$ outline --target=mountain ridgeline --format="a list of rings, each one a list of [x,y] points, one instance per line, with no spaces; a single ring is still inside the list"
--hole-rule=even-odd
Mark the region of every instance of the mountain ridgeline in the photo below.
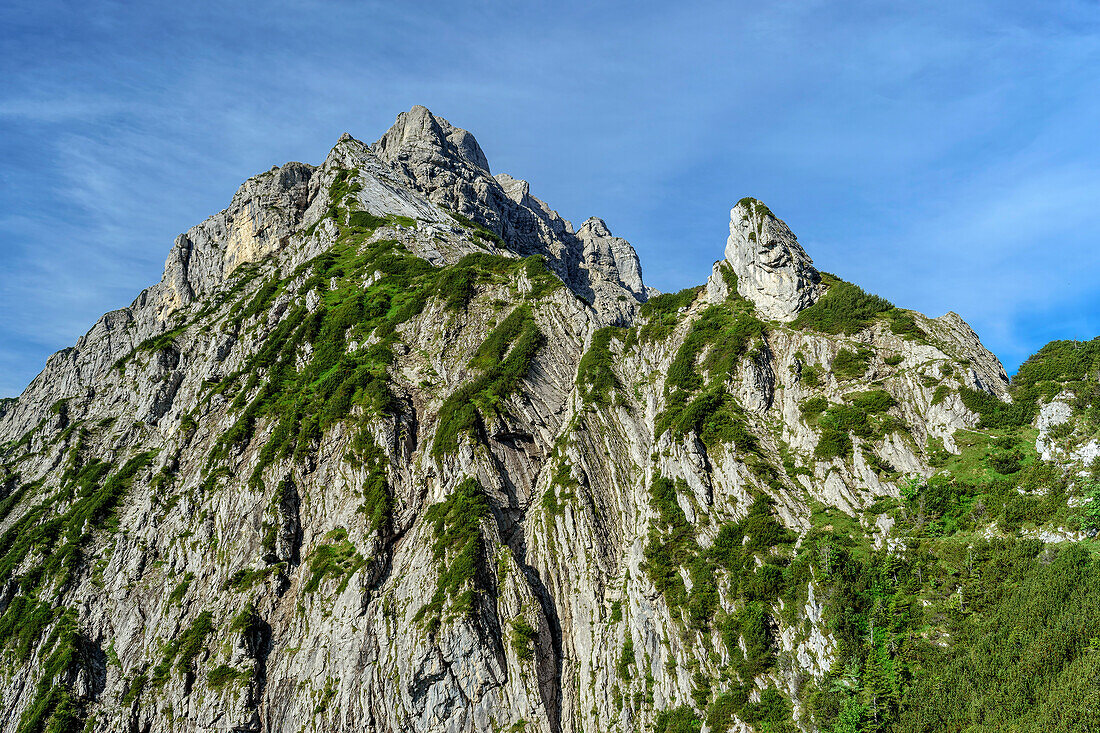
[[[1011,379],[960,316],[924,317],[816,269],[791,230],[762,203],[747,197],[733,206],[725,251],[704,286],[662,295],[645,286],[635,250],[595,217],[575,227],[530,193],[527,182],[496,174],[472,135],[416,106],[373,145],[343,135],[320,166],[290,163],[247,180],[227,208],[176,238],[161,280],[56,355],[19,398],[0,402],[0,731],[287,731],[686,732],[1088,731],[1100,720],[1100,460],[1100,342],[1052,342]]]

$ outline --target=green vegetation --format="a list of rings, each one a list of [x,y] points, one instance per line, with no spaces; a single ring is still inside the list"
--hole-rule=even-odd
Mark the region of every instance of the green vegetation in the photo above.
[[[140,697],[148,683],[148,676],[143,670],[134,675],[129,681],[121,700],[122,705],[128,707],[136,700]]]
[[[838,639],[840,659],[827,678],[809,697],[809,708],[819,728],[835,731],[1067,731],[1087,730],[1094,718],[1100,660],[1092,651],[1100,632],[1100,562],[1078,545],[1046,548],[1036,541],[974,539],[963,544],[940,541],[915,543],[899,554],[876,553],[859,560],[839,537],[827,538],[831,550],[826,582],[826,614]]]
[[[715,733],[725,733],[731,729],[735,715],[761,733],[797,733],[798,729],[793,722],[791,703],[773,687],[761,691],[759,702],[751,703],[743,687],[735,686],[732,690],[724,692],[717,696],[707,709],[705,718],[709,729]],[[655,733],[699,733],[704,718],[688,705],[682,705],[658,713],[654,729]]]
[[[888,434],[904,428],[901,422],[885,413],[897,403],[884,389],[846,394],[847,404],[830,404],[822,397],[811,398],[802,404],[803,416],[817,424],[822,431],[813,456],[819,460],[830,460],[840,457],[851,457],[853,446],[851,436],[855,435],[868,440],[880,440]]]
[[[984,433],[957,431],[956,441],[961,451],[960,455],[947,457],[940,472],[927,481],[912,481],[901,487],[906,500],[908,516],[898,518],[907,531],[929,536],[947,536],[960,531],[970,532],[991,521],[995,521],[1003,531],[1015,532],[1025,525],[1039,526],[1054,521],[1073,528],[1080,520],[1065,504],[1069,489],[1068,479],[1056,465],[1039,461],[1034,448],[1034,431],[1008,432],[999,437]]]
[[[247,592],[257,585],[263,582],[276,571],[277,566],[268,566],[262,569],[242,569],[235,572],[226,582],[226,588],[240,593]]]
[[[676,293],[666,293],[655,296],[649,299],[640,308],[640,313],[643,317],[650,318],[663,315],[673,315],[681,310],[690,306],[696,299],[702,290],[702,286],[686,288]]]
[[[700,286],[682,290],[676,293],[661,294],[650,299],[642,305],[639,312],[645,322],[640,329],[638,340],[644,343],[649,343],[662,341],[672,333],[680,319],[680,311],[691,306],[704,288]]]
[[[179,326],[163,333],[156,335],[145,340],[127,354],[119,358],[113,365],[114,369],[124,370],[127,363],[140,353],[155,353],[176,347],[177,338],[186,330],[186,326]]]
[[[351,453],[347,459],[355,465],[367,469],[363,490],[363,501],[356,511],[367,516],[369,530],[376,533],[389,525],[393,506],[393,497],[387,481],[387,457],[368,431],[360,430],[353,440]]]
[[[535,300],[562,285],[540,256],[518,259],[479,253],[469,254],[451,268],[437,268],[410,253],[397,241],[372,239],[378,227],[387,224],[411,225],[400,217],[379,217],[353,208],[358,187],[353,171],[339,171],[330,188],[330,216],[339,224],[336,244],[286,277],[277,274],[262,284],[252,297],[239,299],[228,317],[243,320],[267,311],[280,293],[291,291],[299,296],[242,370],[212,388],[214,392],[226,392],[247,373],[249,379],[239,388],[231,406],[239,413],[236,422],[221,436],[210,458],[211,465],[251,442],[262,419],[275,421],[252,476],[252,486],[260,489],[264,470],[278,458],[302,458],[315,450],[327,428],[349,418],[359,424],[352,459],[370,454],[370,437],[362,435],[371,419],[402,410],[389,387],[389,372],[400,325],[418,315],[434,297],[450,310],[464,309],[481,281],[509,282],[522,274],[533,287],[526,297]],[[373,495],[367,499],[374,527],[381,528],[388,521],[388,498]],[[307,312],[304,297],[310,290],[321,294],[320,306]],[[499,394],[476,395],[491,400]],[[301,367],[303,352],[310,356]]]
[[[876,317],[891,310],[895,307],[884,298],[867,293],[857,286],[842,280],[828,273],[821,273],[823,282],[828,286],[827,291],[812,305],[799,313],[791,325],[796,328],[804,328],[831,334],[853,334],[869,326]]]
[[[616,672],[619,679],[626,681],[632,679],[631,669],[635,664],[635,651],[633,639],[627,631],[616,667]]]
[[[471,359],[469,366],[473,369],[480,371],[480,375],[454,392],[445,400],[440,412],[439,421],[432,447],[432,454],[439,458],[456,450],[461,436],[484,438],[484,416],[497,414],[501,402],[514,392],[525,375],[544,341],[528,306],[520,304],[490,334]]]
[[[1084,415],[1087,428],[1093,430],[1100,429],[1100,383],[1097,378],[1100,367],[1100,337],[1089,342],[1055,341],[1048,344],[1022,364],[1009,387],[1014,402],[1006,404],[994,396],[965,386],[959,390],[964,406],[981,416],[980,428],[1010,429],[1030,424],[1037,414],[1040,400],[1050,399],[1064,391],[1072,393],[1072,405]]]
[[[117,509],[136,475],[152,461],[153,452],[145,452],[131,458],[120,470],[110,475],[111,464],[94,460],[79,468],[74,466],[63,474],[60,489],[32,507],[10,526],[0,537],[0,582],[8,582],[32,551],[42,558],[19,577],[19,585],[23,592],[32,595],[52,581],[59,587],[65,586],[85,561],[82,550],[99,530],[111,533],[117,530]]]
[[[1034,403],[1039,397],[1052,398],[1064,390],[1078,390],[1085,386],[1085,381],[1095,386],[1097,373],[1100,368],[1100,337],[1089,341],[1052,341],[1023,363],[1012,380],[1013,397],[1021,402]],[[1089,390],[1095,392],[1096,386]]]
[[[181,604],[183,599],[186,595],[191,583],[194,578],[194,574],[188,571],[168,596],[168,605],[177,605]]]
[[[362,247],[358,241],[363,235],[345,235],[336,246],[299,269],[307,277],[301,289],[304,293],[317,287],[324,293],[319,307],[311,314],[299,303],[270,334],[242,371],[251,375],[232,403],[240,412],[236,422],[219,439],[212,461],[250,443],[259,421],[268,417],[276,421],[252,477],[253,486],[259,486],[264,469],[277,459],[290,456],[301,457],[314,450],[325,430],[357,411],[363,420],[399,409],[388,385],[388,369],[393,359],[392,346],[397,340],[396,327],[421,311],[434,288],[437,271],[424,261],[400,251],[394,242],[381,241]],[[363,272],[384,273],[372,286],[362,289]],[[373,336],[376,342],[368,348],[349,351],[349,342],[362,343]],[[310,346],[311,359],[299,369],[299,355],[306,344]]]
[[[812,389],[818,389],[821,385],[822,377],[825,371],[819,364],[807,364],[802,367],[801,374],[801,380],[806,386]]]
[[[773,579],[769,578],[775,567],[767,563],[759,572],[744,574],[747,559],[758,553],[767,553],[775,546],[789,544],[794,539],[772,515],[770,503],[762,499],[755,501],[747,516],[739,522],[723,524],[711,548],[703,550],[698,543],[695,531],[677,500],[678,495],[689,491],[685,482],[656,475],[650,487],[651,505],[659,515],[652,526],[644,552],[644,570],[671,608],[684,610],[689,628],[708,629],[718,607],[718,573],[725,570],[732,594],[742,590],[746,601],[774,598]],[[687,591],[680,569],[686,569],[693,585],[691,591]],[[730,636],[731,650],[740,648]],[[725,628],[732,632],[733,628],[728,623]]]
[[[331,579],[342,579],[335,592],[337,595],[343,592],[352,576],[365,564],[365,560],[355,547],[347,538],[347,531],[343,528],[336,528],[325,535],[325,542],[317,546],[309,556],[309,578],[304,587],[305,592],[309,593],[317,591],[323,581]]]
[[[518,659],[522,661],[531,661],[534,657],[534,646],[537,639],[537,633],[523,615],[510,620],[512,645]]]
[[[1083,492],[1086,502],[1081,509],[1080,524],[1082,529],[1088,532],[1093,532],[1100,531],[1100,482],[1093,479],[1088,481],[1083,488]]]
[[[708,449],[732,442],[743,452],[751,452],[757,448],[757,440],[749,431],[741,408],[725,388],[742,356],[763,347],[764,326],[753,314],[751,304],[744,299],[733,297],[726,303],[709,307],[698,316],[672,362],[665,380],[666,407],[656,420],[655,437],[669,430],[674,436],[695,432]]]
[[[702,725],[702,721],[692,708],[686,704],[678,707],[660,711],[655,722],[654,733],[700,733]]]
[[[463,616],[473,612],[475,593],[479,592],[477,580],[478,572],[485,562],[485,548],[480,527],[482,520],[490,514],[489,502],[480,483],[475,478],[465,478],[444,501],[428,508],[425,517],[432,527],[433,537],[433,558],[441,564],[436,590],[431,600],[416,613],[415,620],[424,624],[431,634],[437,631],[444,618],[443,613],[449,599],[451,605],[448,619]]]
[[[1052,341],[1023,363],[1009,386],[1013,403],[1004,403],[993,395],[963,386],[959,391],[964,405],[981,417],[980,427],[998,430],[1015,428],[1028,425],[1035,419],[1041,401],[1048,400],[1065,391],[1072,395],[1071,404],[1083,417],[1085,429],[1092,432],[1100,430],[1100,337],[1087,342],[1071,341]]]
[[[728,378],[741,356],[745,354],[753,343],[764,337],[764,326],[752,313],[746,301],[737,301],[737,307],[712,306],[703,311],[695,321],[670,366],[665,383],[666,392],[681,390],[688,393],[697,391],[704,386],[702,372],[722,378]],[[705,350],[706,356],[700,365],[699,360]]]
[[[1037,406],[1033,403],[1021,402],[1007,403],[988,393],[963,386],[958,391],[965,407],[981,416],[979,427],[994,429],[1010,429],[1030,424],[1037,413]]]
[[[61,612],[53,629],[43,645],[40,654],[42,672],[34,690],[34,696],[20,718],[17,733],[28,733],[82,730],[84,723],[82,705],[65,682],[79,662],[83,638],[80,633],[74,608]]]
[[[842,347],[832,362],[831,372],[841,381],[851,380],[864,376],[874,352],[864,347],[860,347],[856,352]]]
[[[769,208],[762,202],[753,197],[744,197],[739,200],[737,205],[749,209],[752,215],[761,217],[768,216],[776,218]]]
[[[154,667],[149,681],[155,688],[163,687],[169,679],[173,670],[190,678],[194,676],[196,660],[205,649],[207,639],[215,630],[212,612],[204,611],[197,616],[186,630],[168,642],[163,651],[161,661]]]
[[[622,390],[622,384],[614,372],[613,363],[614,358],[610,346],[612,338],[625,339],[625,329],[612,327],[604,327],[597,330],[593,335],[591,344],[579,363],[576,383],[585,404],[604,408],[609,405],[614,394]]]
[[[886,317],[890,328],[893,333],[909,340],[921,341],[927,338],[926,332],[917,324],[916,319],[911,311],[894,308],[886,312]]]
[[[34,689],[34,697],[20,719],[18,733],[80,729],[83,725],[83,706],[70,689],[73,672],[83,659],[81,649],[86,643],[78,627],[75,609],[52,605],[38,597],[55,598],[58,590],[67,588],[88,563],[83,551],[98,533],[114,533],[118,528],[117,510],[135,478],[152,460],[153,452],[140,453],[126,462],[120,470],[111,474],[111,464],[95,459],[82,464],[78,450],[72,452],[70,464],[61,474],[59,488],[28,509],[0,537],[0,584],[12,587],[15,593],[0,615],[0,644],[18,664],[26,664],[36,657],[41,673]],[[18,487],[0,506],[0,516],[7,516],[33,485]],[[40,645],[41,638],[52,624],[52,630]]]
[[[579,486],[577,480],[573,478],[570,467],[564,460],[559,457],[559,462],[555,470],[549,487],[541,499],[541,505],[548,516],[559,516],[564,514],[565,503],[576,499],[575,489]]]
[[[226,664],[222,664],[215,668],[209,673],[208,680],[209,687],[215,690],[221,690],[231,685],[241,682],[245,682],[251,678],[251,673],[247,671],[238,669]]]

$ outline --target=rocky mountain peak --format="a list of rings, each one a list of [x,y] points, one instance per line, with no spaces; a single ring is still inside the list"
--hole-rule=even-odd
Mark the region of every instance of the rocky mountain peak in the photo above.
[[[1077,474],[1100,453],[1100,432],[1062,403],[1039,404],[1025,391],[1009,406],[1005,370],[958,315],[930,319],[848,286],[822,296],[823,281],[789,229],[758,201],[746,198],[733,209],[726,258],[716,263],[704,303],[697,287],[660,296],[646,288],[635,249],[594,216],[576,228],[511,175],[489,175],[473,137],[417,106],[372,148],[345,134],[319,166],[291,162],[247,179],[226,208],[179,235],[160,281],[53,357],[17,400],[0,400],[0,733],[53,730],[170,732],[181,730],[455,733],[682,730],[705,718],[710,730],[764,731],[810,732],[829,730],[855,690],[897,690],[901,704],[880,705],[884,731],[915,729],[901,717],[928,696],[917,665],[969,660],[966,637],[936,619],[982,617],[982,584],[999,562],[985,539],[1007,548],[1014,528],[1063,538],[1069,486],[1031,497],[1012,488]],[[1074,401],[1096,393],[1091,368],[1095,354],[1065,343],[1050,358],[1075,358]],[[1084,551],[1069,565],[1034,563],[1045,578],[1081,572]],[[888,633],[864,633],[891,608],[909,609]],[[958,548],[974,543],[974,572],[960,573]],[[1039,452],[1081,457],[1049,469],[1039,465]],[[1074,601],[1056,622],[1069,629],[1084,606]],[[794,324],[781,323],[816,300],[822,305]],[[854,670],[852,686],[835,684],[836,669]],[[1100,624],[1098,606],[1079,628]],[[1065,648],[1086,649],[1084,631]]]
[[[792,321],[800,311],[813,304],[822,292],[820,275],[790,229],[762,203],[754,198],[747,197],[742,199],[731,209],[729,231],[724,258],[731,266],[737,277],[737,289],[740,295],[752,301],[766,318],[783,322]]]
[[[425,107],[416,105],[407,112],[399,114],[395,123],[372,147],[372,151],[379,157],[391,163],[401,160],[420,160],[426,155],[441,154],[445,158],[456,159],[489,173],[489,166],[486,156],[472,134],[466,130],[456,127],[443,118],[435,116]]]
[[[578,231],[578,235],[582,238],[601,237],[609,237],[613,236],[610,231],[604,220],[597,217],[589,217],[582,225]]]

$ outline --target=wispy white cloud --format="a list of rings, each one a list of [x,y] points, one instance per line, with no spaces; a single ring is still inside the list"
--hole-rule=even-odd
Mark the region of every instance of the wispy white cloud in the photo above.
[[[1089,273],[1096,268],[1100,158],[1094,142],[1100,115],[1100,19],[1095,3],[858,3],[525,4],[486,2],[455,8],[438,3],[315,2],[167,4],[12,2],[0,12],[0,280],[0,394],[28,381],[50,351],[70,343],[104,311],[123,305],[157,277],[174,235],[223,207],[243,178],[289,159],[319,161],[342,131],[371,139],[412,103],[422,103],[477,134],[495,170],[530,179],[534,192],[574,220],[597,214],[638,246],[648,280],[665,290],[698,283],[722,251],[729,205],[746,193],[762,197],[793,226],[819,263],[902,303],[931,311],[960,310],[1011,365],[1063,328],[1076,333],[1089,328],[1100,296]]]

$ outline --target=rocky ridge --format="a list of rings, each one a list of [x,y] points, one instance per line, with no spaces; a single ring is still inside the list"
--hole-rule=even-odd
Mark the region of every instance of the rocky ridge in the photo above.
[[[416,106],[371,146],[344,134],[320,166],[291,163],[245,181],[228,208],[176,238],[161,279],[127,307],[104,315],[74,347],[56,353],[17,401],[0,406],[3,470],[0,509],[0,621],[10,663],[3,682],[3,732],[81,724],[94,731],[238,730],[627,731],[668,723],[670,711],[712,712],[736,688],[746,701],[707,721],[708,730],[752,730],[766,701],[783,700],[787,725],[815,731],[806,700],[841,657],[823,601],[825,568],[797,563],[799,548],[834,525],[878,548],[897,548],[904,489],[928,478],[983,416],[971,397],[1006,401],[1009,381],[1002,367],[957,314],[934,319],[894,307],[816,269],[786,225],[755,199],[734,206],[726,250],[705,287],[660,296],[645,287],[636,252],[596,217],[577,228],[530,194],[528,183],[491,170],[474,136]],[[778,590],[752,590],[782,567],[801,568]],[[853,297],[863,309],[853,318],[842,306]]]

